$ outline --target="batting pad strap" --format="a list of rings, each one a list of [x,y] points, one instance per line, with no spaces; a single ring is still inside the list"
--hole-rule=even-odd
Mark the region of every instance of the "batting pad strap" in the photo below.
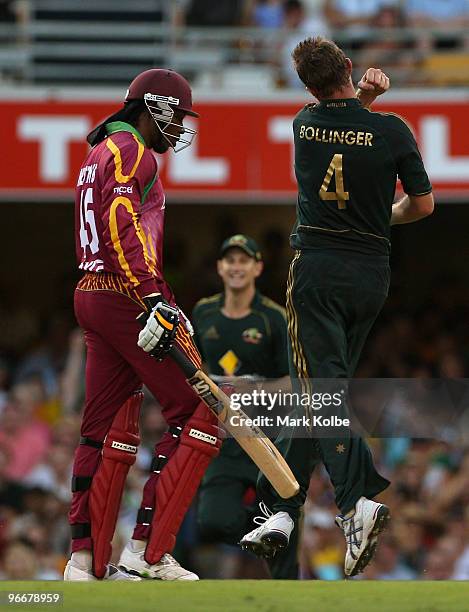
[[[102,449],[103,445],[103,442],[97,441],[85,436],[81,436],[80,439],[80,445],[84,445],[99,449]]]
[[[137,523],[140,524],[145,525],[149,525],[151,524],[153,519],[154,513],[155,512],[153,508],[140,508],[137,515]]]
[[[222,442],[218,437],[219,429],[215,424],[217,420],[202,401],[183,429],[177,448],[171,456],[157,480],[155,488],[155,511],[152,518],[150,532],[145,553],[145,560],[151,564],[157,563],[164,554],[173,550],[180,525],[189,506],[198,488],[205,471],[213,457],[217,456]]]
[[[179,426],[169,426],[168,431],[174,437],[179,437],[181,434],[183,430],[183,427]]]
[[[78,539],[87,538],[91,536],[91,523],[77,523],[71,525],[71,535],[72,539]]]
[[[161,471],[168,461],[168,457],[163,455],[158,455],[152,459],[151,468],[150,466],[150,471],[154,473],[160,473]]]
[[[81,491],[85,491],[89,489],[91,485],[92,481],[92,476],[72,476],[72,482],[71,489],[73,493]]]

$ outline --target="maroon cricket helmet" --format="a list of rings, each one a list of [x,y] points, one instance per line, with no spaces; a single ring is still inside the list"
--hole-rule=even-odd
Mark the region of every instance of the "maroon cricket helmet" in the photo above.
[[[166,138],[166,130],[172,123],[174,111],[178,109],[193,117],[199,117],[199,114],[192,110],[192,95],[191,88],[187,80],[178,73],[169,69],[149,69],[136,76],[131,83],[126,93],[124,101],[125,104],[134,100],[142,100],[153,117],[162,133]],[[93,146],[102,140],[106,135],[105,124],[115,121],[126,121],[126,115],[124,107],[104,120],[88,134],[87,141]],[[194,129],[186,127],[185,132],[191,139],[180,137],[179,141],[183,146],[177,149],[171,141],[171,146],[176,150],[180,150],[186,146],[190,145],[196,133]],[[158,122],[165,124],[166,128],[162,129]]]
[[[192,110],[192,98],[191,87],[185,78],[175,71],[168,69],[149,69],[139,74],[131,83],[127,91],[125,98],[126,102],[131,100],[138,99],[144,100],[146,94],[177,100],[177,103],[173,103],[174,108],[181,110],[188,115],[195,117],[200,116],[196,112]]]

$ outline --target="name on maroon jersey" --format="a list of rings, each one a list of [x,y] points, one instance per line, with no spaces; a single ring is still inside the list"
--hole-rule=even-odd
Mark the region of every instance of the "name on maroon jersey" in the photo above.
[[[98,165],[99,164],[95,163],[81,168],[77,184],[78,187],[87,183],[93,183],[95,179],[96,171]]]

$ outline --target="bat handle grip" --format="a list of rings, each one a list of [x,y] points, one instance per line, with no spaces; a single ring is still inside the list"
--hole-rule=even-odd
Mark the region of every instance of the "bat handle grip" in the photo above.
[[[168,354],[176,363],[182,370],[184,374],[188,379],[194,376],[198,369],[188,357],[174,344]]]

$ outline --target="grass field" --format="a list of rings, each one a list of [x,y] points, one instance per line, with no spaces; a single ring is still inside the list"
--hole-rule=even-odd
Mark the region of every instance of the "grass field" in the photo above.
[[[12,610],[51,609],[73,611],[121,611],[138,612],[142,611],[163,612],[298,612],[362,612],[366,611],[385,612],[467,612],[469,608],[469,583],[453,582],[330,582],[308,581],[292,582],[282,581],[206,581],[194,583],[168,583],[147,581],[140,583],[114,583],[104,582],[87,584],[55,582],[0,582],[0,591],[4,602],[6,592],[35,592],[42,591],[63,593],[63,606],[53,605],[0,605],[1,609]]]

